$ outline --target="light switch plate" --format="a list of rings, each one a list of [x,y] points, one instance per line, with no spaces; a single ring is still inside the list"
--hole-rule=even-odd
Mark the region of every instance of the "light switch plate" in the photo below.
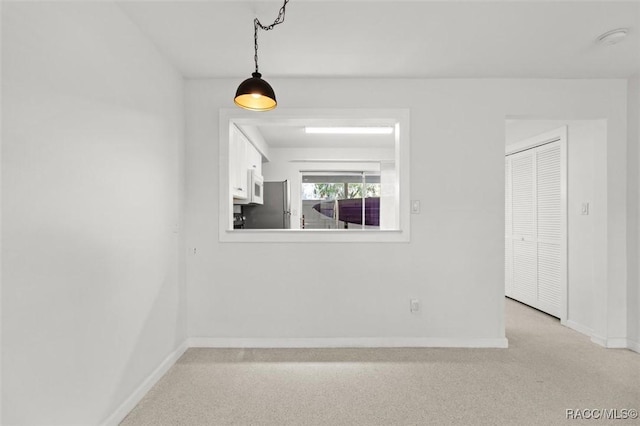
[[[420,212],[420,200],[412,200],[411,203],[411,213],[414,214],[419,214]]]
[[[589,202],[583,202],[581,206],[581,214],[584,215],[589,215]]]

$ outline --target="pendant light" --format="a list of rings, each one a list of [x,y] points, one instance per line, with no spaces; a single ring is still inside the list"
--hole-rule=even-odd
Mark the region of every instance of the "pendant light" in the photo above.
[[[271,30],[277,25],[285,21],[285,9],[289,0],[285,0],[275,21],[270,26],[263,26],[257,18],[254,19],[254,53],[255,71],[250,78],[243,81],[238,88],[234,100],[235,104],[244,109],[255,111],[266,111],[274,109],[277,105],[275,93],[273,89],[269,83],[261,78],[263,76],[259,73],[258,62],[258,28],[267,31]]]

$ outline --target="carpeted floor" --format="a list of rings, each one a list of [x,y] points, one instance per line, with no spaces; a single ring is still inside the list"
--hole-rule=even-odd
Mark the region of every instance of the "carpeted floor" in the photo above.
[[[576,416],[589,416],[592,412],[579,410],[612,409],[606,414],[618,417],[633,416],[627,409],[640,410],[640,355],[628,350],[604,349],[590,342],[589,338],[560,325],[558,320],[513,301],[506,300],[508,349],[230,349],[189,349],[121,424],[126,426],[141,425],[534,425],[593,424],[640,425],[640,419],[596,420],[567,420],[567,409],[574,410]]]

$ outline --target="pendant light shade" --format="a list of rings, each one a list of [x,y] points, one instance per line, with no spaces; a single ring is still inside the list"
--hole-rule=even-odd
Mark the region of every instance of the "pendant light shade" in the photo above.
[[[242,108],[253,111],[268,111],[274,109],[277,105],[275,94],[271,85],[261,78],[258,65],[258,30],[261,29],[266,31],[270,31],[276,26],[284,22],[285,16],[285,11],[287,4],[290,0],[284,0],[284,3],[279,12],[277,17],[273,23],[267,26],[261,24],[257,17],[254,20],[254,53],[255,71],[252,75],[252,77],[245,80],[241,83],[237,89],[234,101],[236,105]]]
[[[254,72],[251,77],[243,81],[238,88],[234,100],[235,104],[244,109],[255,111],[266,111],[274,109],[277,105],[276,97],[273,89],[269,83],[262,79],[260,73]]]

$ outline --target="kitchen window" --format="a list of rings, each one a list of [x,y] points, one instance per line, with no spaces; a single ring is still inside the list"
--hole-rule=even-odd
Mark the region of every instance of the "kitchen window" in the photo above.
[[[380,203],[381,185],[379,172],[335,172],[331,173],[303,172],[301,190],[301,229],[380,229]]]

